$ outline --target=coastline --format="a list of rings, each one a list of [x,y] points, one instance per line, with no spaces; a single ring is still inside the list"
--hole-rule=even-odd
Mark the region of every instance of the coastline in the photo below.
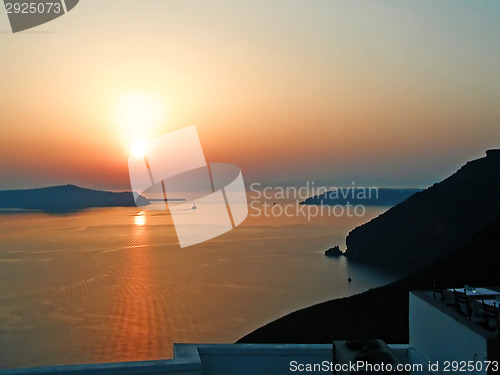
[[[325,302],[290,313],[251,332],[237,341],[237,343],[295,343],[299,344],[330,343],[334,340],[361,338],[378,338],[393,344],[408,342],[408,294],[409,290],[432,289],[433,280],[437,280],[445,287],[459,287],[466,284],[479,286],[500,285],[500,276],[497,269],[500,259],[500,217],[495,222],[491,223],[473,237],[469,244],[428,266],[385,286],[372,289],[357,295]]]

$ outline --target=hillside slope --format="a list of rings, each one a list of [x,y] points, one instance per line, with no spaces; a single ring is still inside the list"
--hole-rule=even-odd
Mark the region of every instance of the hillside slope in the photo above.
[[[500,150],[489,150],[486,157],[469,162],[448,178],[424,191],[415,194],[378,217],[350,232],[346,241],[348,258],[367,262],[399,271],[403,270],[412,271],[422,267],[448,254],[469,242],[473,234],[493,221],[500,212]]]

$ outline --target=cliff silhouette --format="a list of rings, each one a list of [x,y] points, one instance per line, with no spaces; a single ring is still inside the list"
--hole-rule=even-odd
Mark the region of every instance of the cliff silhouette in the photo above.
[[[433,280],[438,281],[442,287],[462,287],[466,284],[478,286],[500,286],[500,274],[497,267],[500,262],[500,216],[495,221],[484,228],[471,238],[470,243],[430,265],[388,285],[372,289],[357,295],[325,302],[293,312],[254,331],[240,339],[238,343],[330,343],[335,340],[362,338],[380,338],[389,343],[398,344],[408,342],[409,290],[432,290]]]
[[[346,254],[349,259],[362,261],[400,271],[402,270],[413,271],[447,255],[469,242],[474,234],[496,219],[500,212],[500,150],[488,150],[486,157],[469,162],[451,176],[423,191],[415,194],[371,221],[351,231],[346,239],[347,249]]]
[[[434,279],[443,287],[462,287],[466,284],[478,286],[500,286],[500,274],[497,269],[500,262],[500,200],[498,196],[500,189],[500,150],[489,150],[486,157],[468,163],[450,177],[426,190],[416,194],[372,221],[353,230],[348,236],[348,258],[360,259],[390,267],[413,269],[419,268],[396,282],[349,297],[325,302],[293,312],[254,331],[240,339],[238,343],[330,343],[334,340],[361,338],[380,338],[389,343],[408,343],[408,293],[412,290],[432,289]]]

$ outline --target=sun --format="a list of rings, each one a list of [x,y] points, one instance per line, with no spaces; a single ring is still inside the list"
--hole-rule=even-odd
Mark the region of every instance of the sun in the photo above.
[[[115,112],[115,121],[118,127],[121,137],[128,146],[132,145],[132,153],[137,156],[142,156],[145,151],[144,142],[137,141],[153,138],[160,133],[165,124],[165,102],[161,96],[152,93],[136,92],[122,95],[117,101]]]
[[[147,150],[146,143],[141,141],[135,141],[131,146],[131,152],[134,157],[139,158],[144,157]]]

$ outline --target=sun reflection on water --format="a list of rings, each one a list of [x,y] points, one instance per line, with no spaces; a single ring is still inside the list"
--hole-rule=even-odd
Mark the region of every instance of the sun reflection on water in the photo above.
[[[140,226],[144,226],[146,223],[146,216],[144,211],[140,211],[135,215],[134,220],[135,225]]]
[[[164,321],[162,310],[162,301],[155,289],[155,282],[152,252],[150,246],[149,229],[146,223],[147,214],[143,211],[139,211],[134,217],[133,224],[130,229],[130,237],[124,253],[125,262],[120,271],[121,278],[118,280],[120,293],[113,306],[113,311],[110,315],[110,324],[112,331],[106,345],[109,356],[119,361],[133,361],[157,359],[161,357],[160,349],[161,345],[157,332],[161,331],[161,325]]]

